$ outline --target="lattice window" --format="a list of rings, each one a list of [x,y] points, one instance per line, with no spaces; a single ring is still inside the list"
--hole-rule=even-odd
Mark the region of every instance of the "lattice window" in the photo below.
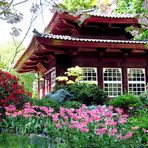
[[[145,75],[145,69],[141,68],[128,68],[128,92],[130,92],[136,95],[138,95],[146,90],[146,86]]]
[[[122,73],[121,68],[103,68],[103,75],[104,85],[104,89],[108,94],[108,96],[113,97],[118,96],[122,94]]]
[[[97,84],[97,68],[93,67],[82,67],[83,73],[83,81],[86,82],[91,82]]]

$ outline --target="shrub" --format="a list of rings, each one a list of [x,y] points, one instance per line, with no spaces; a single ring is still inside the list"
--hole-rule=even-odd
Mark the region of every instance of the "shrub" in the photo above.
[[[132,94],[124,94],[126,95],[122,95],[116,98],[109,101],[109,105],[113,105],[115,107],[120,107],[126,109],[130,108],[128,107],[133,107],[134,108],[138,107],[141,103],[140,99],[136,96]]]
[[[148,114],[148,109],[146,108],[142,108],[144,109],[138,109],[134,116],[131,116],[129,119],[129,120],[131,124],[131,125],[136,126],[140,127],[138,128],[148,129],[148,116],[147,112]]]
[[[59,89],[64,88],[66,90],[72,95],[71,100],[76,101],[78,101],[87,105],[98,104],[103,104],[104,98],[106,97],[106,93],[100,88],[95,84],[83,83],[73,83],[75,84],[68,85],[64,86],[66,85],[58,85],[57,84],[56,89]]]
[[[59,103],[46,98],[44,98],[40,100],[35,100],[35,98],[32,102],[33,105],[42,106],[50,107],[54,109],[55,112],[58,112],[60,108],[61,104]]]
[[[141,100],[143,107],[148,107],[148,91],[147,91],[143,93],[139,96],[139,99]]]
[[[17,77],[10,74],[6,72],[4,72],[0,70],[0,105],[4,107],[4,106],[8,106],[8,105],[12,104],[16,106],[16,108],[20,108],[22,107],[24,103],[28,102],[30,97],[31,97],[31,94],[29,92],[25,92],[23,86],[18,83],[19,79]]]
[[[77,101],[67,101],[65,102],[64,103],[64,107],[67,108],[72,108],[77,109],[83,105],[79,102]]]

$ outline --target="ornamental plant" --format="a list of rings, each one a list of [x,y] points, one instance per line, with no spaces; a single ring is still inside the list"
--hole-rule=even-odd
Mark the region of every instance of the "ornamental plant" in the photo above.
[[[29,98],[31,98],[31,93],[27,92],[24,91],[24,87],[23,86],[19,84],[19,79],[15,76],[14,76],[7,72],[4,72],[0,70],[0,106],[4,106],[3,107],[7,106],[11,104],[15,106],[17,107],[15,108],[20,108],[22,107],[24,103],[29,101]]]
[[[141,103],[140,99],[136,96],[132,94],[125,94],[120,96],[119,96],[116,98],[109,101],[109,105],[111,105],[115,107],[116,107],[124,108],[126,111],[129,107],[133,107],[131,108],[135,109],[141,105]]]
[[[119,108],[115,108],[117,113],[114,114],[112,105],[108,107],[104,106],[97,106],[93,109],[89,109],[84,103],[80,108],[76,109],[70,108],[69,109],[62,107],[60,108],[59,112],[55,113],[53,109],[49,107],[39,106],[31,106],[28,102],[21,111],[17,110],[13,105],[6,107],[5,106],[7,118],[4,121],[3,128],[7,128],[7,129],[15,132],[17,131],[24,134],[30,134],[34,133],[47,135],[51,139],[50,144],[55,144],[58,148],[58,144],[62,144],[63,147],[87,147],[88,145],[92,147],[111,147],[109,146],[116,147],[125,147],[130,145],[132,147],[142,146],[143,144],[141,143],[140,136],[138,137],[139,132],[138,131],[138,127],[132,127],[128,122],[128,114],[123,114],[123,110]],[[146,135],[148,131],[145,129],[143,129],[142,136]],[[1,123],[0,126],[1,128]]]

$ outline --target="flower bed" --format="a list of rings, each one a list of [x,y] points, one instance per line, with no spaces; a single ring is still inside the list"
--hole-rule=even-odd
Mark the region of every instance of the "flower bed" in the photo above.
[[[5,128],[9,128],[11,132],[16,132],[26,134],[33,134],[31,133],[39,134],[43,134],[50,137],[50,143],[53,143],[57,145],[63,146],[67,145],[71,147],[85,147],[89,146],[98,147],[98,146],[103,147],[112,145],[117,147],[123,145],[130,145],[134,146],[143,145],[138,134],[139,134],[138,127],[131,127],[127,121],[128,115],[124,114],[122,110],[118,108],[115,109],[117,113],[114,117],[113,107],[109,106],[110,107],[100,106],[100,105],[93,109],[89,109],[84,103],[79,109],[71,109],[73,108],[68,109],[61,107],[59,112],[57,114],[51,107],[37,106],[31,106],[28,102],[22,110],[18,110],[12,105],[5,108],[7,117],[1,125],[1,127]],[[141,133],[145,136],[147,131]]]

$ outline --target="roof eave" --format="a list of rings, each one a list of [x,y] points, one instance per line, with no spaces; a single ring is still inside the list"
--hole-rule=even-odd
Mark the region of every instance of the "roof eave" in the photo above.
[[[14,68],[18,73],[19,71],[24,63],[25,63],[25,60],[26,62],[36,49],[38,44],[37,39],[36,41],[36,37],[33,37],[28,47],[19,59],[16,63],[14,67]]]

